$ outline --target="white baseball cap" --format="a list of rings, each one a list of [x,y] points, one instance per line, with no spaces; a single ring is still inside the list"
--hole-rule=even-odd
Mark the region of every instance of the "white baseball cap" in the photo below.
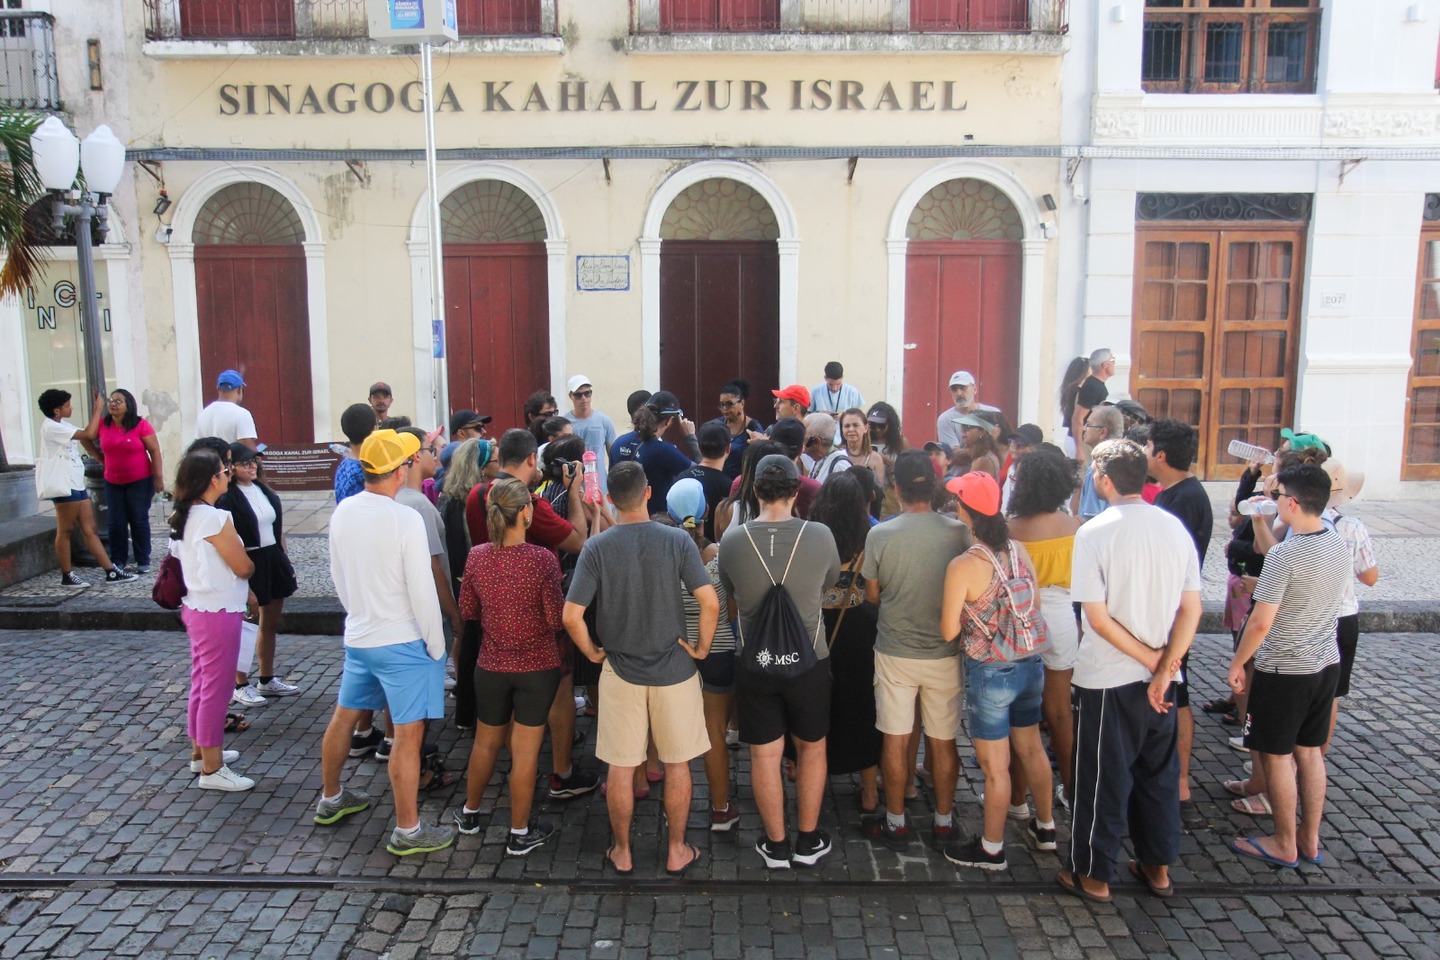
[[[961,370],[956,372],[950,377],[949,384],[950,387],[959,386],[973,386],[976,382],[974,376],[968,371]]]
[[[586,376],[582,374],[578,374],[571,377],[567,384],[567,393],[574,393],[582,387],[588,385],[593,386],[592,381]]]

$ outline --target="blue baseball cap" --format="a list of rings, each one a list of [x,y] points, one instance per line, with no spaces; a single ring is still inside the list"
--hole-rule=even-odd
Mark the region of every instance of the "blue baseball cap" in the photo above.
[[[704,519],[707,506],[702,485],[697,479],[687,477],[674,483],[667,494],[666,500],[667,510],[670,516],[678,525],[692,527]]]
[[[217,379],[217,388],[229,390],[245,387],[246,384],[242,376],[237,370],[232,369],[228,369],[220,373]]]

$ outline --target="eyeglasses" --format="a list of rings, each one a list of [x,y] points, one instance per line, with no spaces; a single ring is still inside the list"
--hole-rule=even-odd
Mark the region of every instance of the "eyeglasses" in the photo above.
[[[539,416],[546,418],[552,418],[558,415],[558,410],[551,408],[553,409],[544,410],[540,411]]]
[[[415,458],[413,456],[401,462],[403,463],[398,465],[404,467],[409,467],[413,466],[415,462]]]
[[[718,408],[723,410],[732,408],[740,405],[740,401],[723,401],[723,400],[718,403]]]
[[[107,401],[109,405],[124,405],[126,401],[122,398],[117,397],[115,398],[111,398]]]
[[[232,466],[227,464],[215,475],[218,476],[231,476],[233,472]]]
[[[593,390],[588,389],[574,392],[570,396],[580,399],[590,398],[593,394]]]
[[[1278,501],[1283,497],[1287,497],[1293,500],[1296,500],[1296,498],[1284,491],[1276,489],[1270,491],[1269,496],[1272,500]]]

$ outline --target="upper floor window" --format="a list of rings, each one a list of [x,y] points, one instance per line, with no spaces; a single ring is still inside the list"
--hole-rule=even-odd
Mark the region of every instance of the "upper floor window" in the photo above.
[[[1149,92],[1216,93],[1309,93],[1315,90],[1320,17],[1319,0],[1146,0],[1142,57],[1142,87]]]
[[[364,39],[368,34],[365,0],[143,0],[146,20],[146,38],[152,40],[266,40]],[[456,0],[458,34],[465,37],[532,36],[552,31],[558,0]]]
[[[660,25],[663,32],[774,32],[780,27],[780,0],[660,0]]]
[[[930,32],[1023,32],[1029,28],[1029,0],[910,0],[912,30]]]

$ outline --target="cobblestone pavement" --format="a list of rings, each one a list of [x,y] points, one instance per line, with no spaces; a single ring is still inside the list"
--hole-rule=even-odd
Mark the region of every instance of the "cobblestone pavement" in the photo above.
[[[193,790],[183,729],[189,658],[184,635],[0,632],[0,674],[6,677],[0,740],[0,957],[153,956],[855,957],[1440,956],[1440,840],[1437,836],[1437,725],[1435,635],[1367,635],[1334,749],[1324,837],[1325,866],[1275,871],[1231,855],[1226,841],[1258,824],[1228,809],[1221,780],[1236,773],[1242,758],[1224,745],[1230,728],[1200,717],[1195,750],[1196,796],[1207,823],[1184,834],[1175,899],[1154,901],[1132,883],[1117,883],[1115,905],[1094,906],[1063,895],[1051,884],[1058,856],[1029,850],[1012,824],[1005,875],[957,869],[919,843],[903,854],[873,848],[855,834],[858,783],[833,777],[821,824],[835,836],[835,852],[816,869],[766,873],[752,849],[759,836],[743,753],[736,753],[743,819],[732,835],[705,830],[706,791],[698,762],[689,836],[705,857],[684,882],[663,877],[660,804],[654,798],[636,804],[636,879],[618,881],[600,869],[609,831],[603,799],[596,795],[541,810],[559,828],[556,839],[524,860],[503,858],[504,808],[486,831],[438,854],[398,860],[382,849],[394,818],[385,769],[371,759],[347,762],[346,779],[377,797],[375,808],[326,829],[310,822],[318,788],[318,745],[339,677],[339,639],[281,636],[278,663],[305,692],[250,711],[253,727],[226,743],[244,754],[234,767],[260,781],[249,794],[222,794]],[[1228,637],[1205,636],[1191,659],[1197,697],[1215,695],[1229,651]],[[977,828],[980,775],[965,743],[957,810],[961,828]],[[442,819],[462,797],[463,783],[422,798],[422,816]],[[462,771],[470,744],[448,727],[441,740],[451,769]],[[932,807],[923,795],[909,810],[921,836],[928,837]],[[583,757],[593,749],[593,721],[582,719]]]

